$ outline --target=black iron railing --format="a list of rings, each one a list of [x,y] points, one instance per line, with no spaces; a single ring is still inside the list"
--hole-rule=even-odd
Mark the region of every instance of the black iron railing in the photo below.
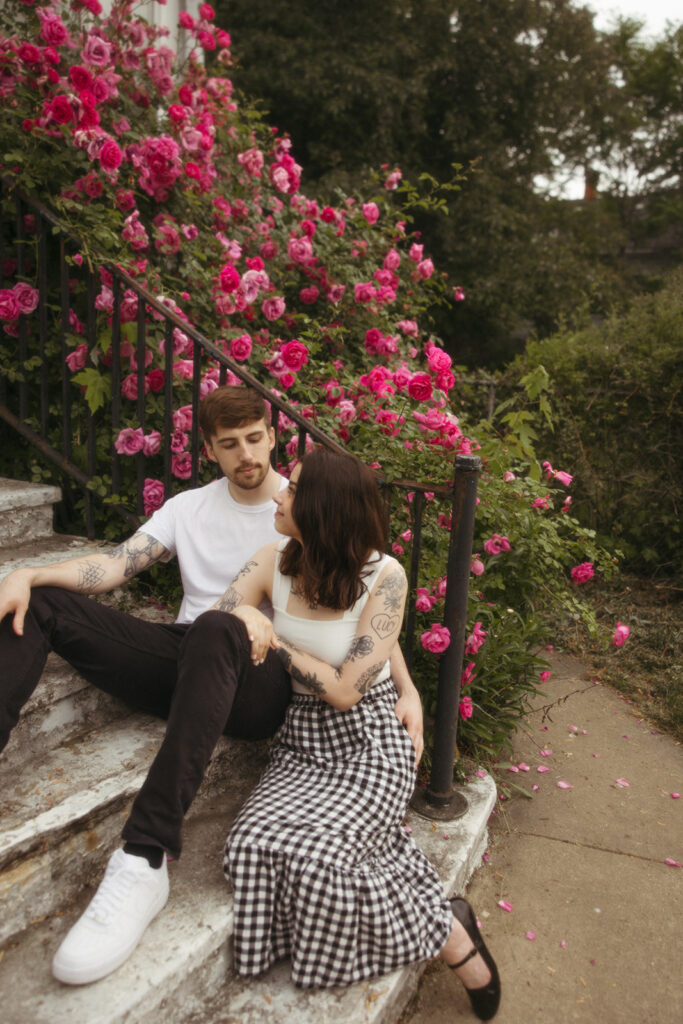
[[[12,189],[0,175],[0,201],[4,222],[0,227],[0,269],[11,269],[15,280],[36,280],[39,294],[35,313],[21,315],[15,323],[16,358],[0,369],[0,417],[82,490],[86,533],[92,539],[95,533],[95,501],[104,500],[130,527],[137,528],[144,513],[145,455],[137,453],[134,509],[120,498],[125,459],[114,446],[124,419],[121,394],[123,350],[135,349],[136,419],[144,434],[149,419],[145,366],[150,320],[156,337],[164,335],[163,385],[155,399],[155,412],[161,423],[164,497],[171,495],[174,422],[174,331],[180,331],[191,341],[191,420],[189,485],[196,486],[199,478],[200,442],[197,412],[203,371],[209,366],[218,369],[218,384],[226,383],[229,374],[258,391],[271,405],[276,442],[272,457],[276,468],[283,460],[282,416],[297,425],[296,456],[303,456],[309,436],[313,442],[343,453],[343,447],[242,367],[180,315],[116,265],[101,263],[112,280],[111,339],[107,354],[98,343],[96,305],[100,268],[72,260],[82,246],[43,204]],[[454,817],[464,809],[452,787],[477,486],[480,458],[459,454],[454,461],[453,483],[449,486],[379,477],[390,522],[397,494],[404,503],[406,494],[412,492],[412,542],[408,570],[410,591],[405,626],[404,653],[409,669],[413,663],[416,627],[415,596],[420,565],[425,496],[430,493],[449,506],[451,522],[444,618],[452,642],[440,660],[432,777],[418,809],[431,816]],[[111,402],[94,411],[73,382],[67,358],[74,350],[68,339],[79,329],[86,349],[83,366],[94,368],[102,358],[111,359]],[[74,324],[74,283],[79,284],[81,321]],[[124,301],[128,305],[125,322],[135,325],[124,334]],[[49,361],[56,351],[60,364],[58,371]],[[130,306],[138,303],[134,321],[130,320]],[[7,206],[13,211],[8,231]],[[29,254],[35,254],[36,266],[29,262]]]

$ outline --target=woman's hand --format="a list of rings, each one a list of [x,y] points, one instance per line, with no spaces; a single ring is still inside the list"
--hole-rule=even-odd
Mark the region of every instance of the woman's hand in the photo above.
[[[422,705],[418,694],[415,690],[407,694],[400,696],[393,709],[399,721],[405,728],[414,746],[416,757],[416,767],[418,766],[424,750],[423,721]]]
[[[245,624],[251,645],[251,659],[254,665],[261,665],[271,647],[275,649],[279,646],[273,630],[273,625],[270,619],[255,607],[248,605],[240,605],[232,610],[231,614],[242,620]]]

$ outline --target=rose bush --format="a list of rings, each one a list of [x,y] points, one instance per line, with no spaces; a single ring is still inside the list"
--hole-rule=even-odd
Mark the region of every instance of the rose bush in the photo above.
[[[122,401],[122,423],[115,438],[99,435],[98,491],[107,494],[112,446],[123,460],[117,500],[134,508],[138,478],[143,481],[144,513],[149,514],[163,502],[164,357],[169,339],[155,309],[139,310],[137,293],[126,288],[121,305],[122,366],[112,368],[113,275],[106,265],[118,264],[185,321],[199,327],[225,352],[296,406],[301,413],[390,477],[448,482],[456,453],[478,452],[484,460],[472,571],[468,665],[463,675],[462,743],[496,753],[509,737],[544,664],[536,653],[548,629],[548,612],[587,616],[570,583],[570,568],[582,562],[607,573],[612,560],[557,502],[553,482],[569,486],[570,474],[546,470],[546,483],[527,431],[513,424],[501,434],[483,422],[467,432],[457,416],[458,382],[451,359],[430,331],[429,311],[437,304],[465,299],[437,270],[410,226],[412,207],[442,205],[438,187],[427,181],[424,192],[404,181],[398,168],[377,176],[365,197],[339,195],[335,205],[323,205],[301,192],[301,171],[288,140],[265,126],[255,110],[237,105],[229,78],[207,72],[201,52],[213,53],[219,70],[230,65],[230,36],[213,25],[210,5],[201,5],[199,19],[180,15],[190,53],[182,65],[130,0],[115,0],[109,16],[101,16],[97,0],[56,7],[20,0],[8,0],[0,13],[0,102],[2,110],[2,173],[6,180],[39,197],[79,240],[68,251],[70,301],[67,363],[75,395],[83,392],[93,411],[106,404],[117,379]],[[428,491],[422,534],[423,555],[416,604],[419,636],[414,671],[429,713],[434,713],[437,660],[452,640],[442,621],[451,509]],[[5,255],[0,293],[0,368],[9,383],[17,378],[17,338],[21,328],[35,341],[37,240],[33,218],[25,217],[23,259]],[[193,344],[177,327],[172,332],[173,433],[170,440],[173,477],[181,483],[191,477]],[[412,494],[393,509],[391,544],[395,553],[409,558],[416,524]],[[144,429],[138,417],[137,323],[144,313]],[[216,361],[203,357],[200,394],[218,386]],[[298,439],[292,420],[280,418],[288,459],[295,459]],[[94,311],[88,309],[86,267],[98,268]],[[57,377],[64,358],[56,340],[47,356]],[[12,250],[14,213],[4,218],[5,254]],[[96,347],[83,342],[84,324],[96,316]],[[76,428],[72,457],[85,465],[85,444]],[[11,196],[3,196],[4,213],[12,211]]]

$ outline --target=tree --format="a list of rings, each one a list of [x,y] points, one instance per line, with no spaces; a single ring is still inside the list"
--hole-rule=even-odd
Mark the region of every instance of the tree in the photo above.
[[[264,103],[280,130],[290,132],[307,170],[306,186],[326,198],[337,185],[351,186],[367,168],[397,164],[412,178],[425,171],[442,180],[450,178],[454,162],[471,171],[460,193],[452,197],[450,223],[436,228],[429,215],[418,218],[435,257],[469,296],[453,320],[436,324],[458,359],[492,362],[510,351],[510,337],[530,329],[543,333],[580,306],[599,313],[631,291],[631,280],[616,268],[626,241],[619,217],[581,207],[570,212],[537,190],[538,178],[608,158],[647,115],[652,128],[665,97],[626,109],[625,95],[643,89],[652,60],[659,69],[669,58],[640,46],[624,28],[609,34],[596,32],[590,12],[568,0],[391,0],[381,0],[363,8],[328,0],[312,5],[302,0],[231,0],[218,6],[218,18],[225,16],[234,35],[235,84]]]

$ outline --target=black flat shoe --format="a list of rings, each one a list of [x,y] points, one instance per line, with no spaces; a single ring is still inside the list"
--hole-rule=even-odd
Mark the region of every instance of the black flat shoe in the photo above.
[[[474,1012],[480,1020],[490,1020],[496,1013],[499,1007],[501,992],[500,980],[496,964],[480,934],[474,913],[469,903],[463,897],[456,897],[450,900],[453,915],[464,927],[473,943],[473,949],[458,963],[450,965],[451,969],[456,970],[461,967],[479,952],[491,972],[491,978],[488,985],[475,989],[466,988]]]

